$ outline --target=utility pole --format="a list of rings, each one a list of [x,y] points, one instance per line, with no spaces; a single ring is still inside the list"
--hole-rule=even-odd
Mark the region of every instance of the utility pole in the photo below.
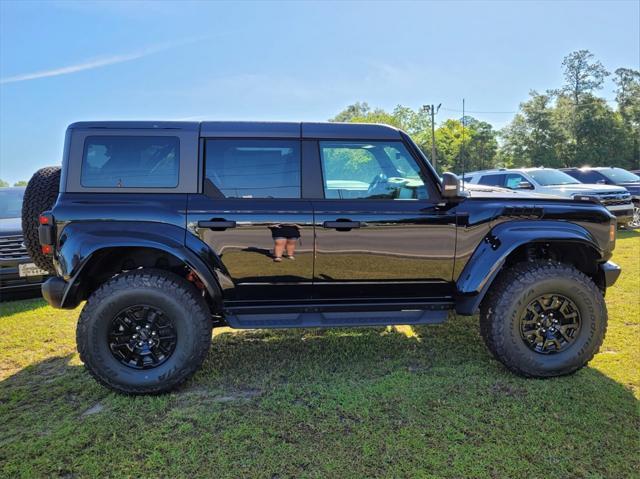
[[[436,151],[435,136],[435,116],[438,112],[442,104],[438,104],[436,108],[432,103],[431,105],[425,105],[424,107],[431,115],[432,144],[432,151],[431,162],[434,169],[436,169],[437,165]]]

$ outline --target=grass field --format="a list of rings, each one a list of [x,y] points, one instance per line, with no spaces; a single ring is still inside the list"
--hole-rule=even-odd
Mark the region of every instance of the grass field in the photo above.
[[[526,380],[515,376],[490,357],[479,336],[477,318],[457,317],[439,326],[332,330],[254,331],[216,330],[210,354],[203,369],[178,392],[158,397],[127,397],[114,394],[95,383],[83,369],[75,350],[74,333],[78,311],[54,311],[39,299],[0,304],[0,477],[248,477],[271,478],[300,477],[413,477],[542,478],[550,477],[615,478],[640,477],[640,234],[622,231],[614,258],[623,268],[622,277],[606,297],[611,319],[605,344],[590,366],[569,377],[546,380]]]

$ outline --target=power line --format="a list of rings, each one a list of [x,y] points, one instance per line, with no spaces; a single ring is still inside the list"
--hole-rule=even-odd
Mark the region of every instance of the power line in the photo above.
[[[520,112],[520,110],[512,111],[478,111],[466,110],[464,113],[462,110],[443,107],[440,109],[448,111],[459,113],[482,114],[515,114]],[[613,100],[601,98],[585,102],[581,102],[576,106],[579,107],[586,106],[603,102],[611,104],[617,103],[617,100],[613,99]]]

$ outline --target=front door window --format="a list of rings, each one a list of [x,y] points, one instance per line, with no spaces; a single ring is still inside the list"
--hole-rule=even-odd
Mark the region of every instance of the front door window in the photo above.
[[[324,185],[325,199],[373,199],[414,200],[427,198],[427,191],[418,166],[401,142],[344,142],[322,141],[320,147]]]

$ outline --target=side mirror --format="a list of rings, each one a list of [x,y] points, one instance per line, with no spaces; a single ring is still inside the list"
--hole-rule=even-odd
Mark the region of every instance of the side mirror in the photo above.
[[[442,183],[443,187],[442,194],[443,198],[455,198],[460,197],[460,181],[458,177],[454,174],[449,172],[445,172],[442,176]]]
[[[534,187],[530,182],[526,181],[522,181],[518,183],[517,189],[522,189],[533,190],[534,188]]]

